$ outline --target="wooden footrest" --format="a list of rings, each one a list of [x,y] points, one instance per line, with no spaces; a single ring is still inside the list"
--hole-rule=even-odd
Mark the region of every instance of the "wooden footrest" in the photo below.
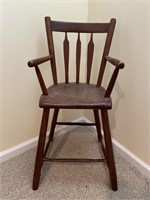
[[[43,161],[54,162],[89,162],[87,163],[92,162],[105,162],[108,160],[104,159],[84,159],[70,158],[49,158],[45,157],[44,159],[43,157]]]
[[[79,122],[56,122],[56,125],[73,125],[86,126],[94,126],[97,124],[93,123],[89,123]]]

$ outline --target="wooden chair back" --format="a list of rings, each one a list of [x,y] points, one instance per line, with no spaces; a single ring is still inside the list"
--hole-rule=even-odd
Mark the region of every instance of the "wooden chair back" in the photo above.
[[[100,64],[99,71],[96,83],[97,87],[100,87],[102,82],[106,64],[106,57],[109,53],[110,48],[114,31],[116,20],[115,19],[111,19],[109,23],[82,23],[68,22],[64,22],[54,21],[49,18],[51,17],[45,17],[45,21],[47,37],[49,52],[50,56],[52,56],[51,61],[51,65],[53,80],[53,81],[56,86],[59,81],[58,80],[56,63],[55,54],[53,36],[53,32],[64,32],[63,51],[64,56],[65,74],[65,83],[68,84],[70,80],[69,79],[69,61],[70,51],[69,53],[70,47],[70,42],[68,38],[68,33],[77,33],[76,50],[76,64],[75,62],[76,68],[76,78],[75,82],[78,84],[80,81],[80,71],[81,53],[82,43],[80,35],[83,33],[89,33],[90,35],[90,39],[87,46],[87,64],[86,83],[89,84],[90,82],[91,72],[95,45],[94,44],[93,38],[95,33],[105,33],[106,35],[106,39],[104,45],[104,49],[102,55],[101,63]]]

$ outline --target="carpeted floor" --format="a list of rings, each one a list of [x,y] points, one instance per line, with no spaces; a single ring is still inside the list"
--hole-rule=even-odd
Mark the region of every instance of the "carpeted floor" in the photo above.
[[[78,163],[44,163],[40,185],[38,191],[33,191],[31,187],[32,183],[33,170],[35,157],[35,148],[25,153],[6,162],[1,164],[0,168],[1,186],[0,199],[3,200],[150,200],[150,182],[131,165],[122,158],[115,152],[116,167],[117,169],[119,190],[115,192],[111,190],[107,168],[104,163],[94,163],[90,164]],[[58,157],[68,157],[72,156],[76,157],[99,158],[101,153],[97,140],[96,133],[89,128],[79,127],[74,129],[71,131],[67,130],[66,134],[55,137],[53,145],[51,148],[51,156]]]

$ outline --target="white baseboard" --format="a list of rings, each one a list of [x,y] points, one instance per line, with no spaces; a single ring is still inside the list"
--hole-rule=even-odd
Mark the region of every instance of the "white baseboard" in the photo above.
[[[147,164],[143,161],[130,151],[114,139],[112,139],[113,147],[120,155],[135,167],[143,174],[148,178],[150,179],[150,165]],[[86,122],[90,123],[91,121],[84,117],[81,119],[84,120]],[[95,126],[91,126],[94,128],[95,130]],[[103,135],[103,131],[102,129],[102,133]]]
[[[23,153],[37,146],[38,139],[38,135],[37,137],[31,139],[27,141],[17,145],[13,147],[8,149],[1,152],[0,153],[0,163],[2,163],[6,161]],[[63,130],[69,126],[63,125],[61,126],[56,127],[55,131],[56,135],[57,136],[61,135],[65,133],[65,130]],[[82,117],[72,121],[73,122],[77,122],[83,120],[83,118]],[[68,130],[71,130],[73,127],[74,126],[70,126]],[[47,136],[48,138],[49,131],[47,131]]]
[[[148,178],[150,179],[150,165],[147,164],[143,161],[130,151],[118,142],[116,140],[112,139],[114,149],[125,159],[129,162],[135,167],[143,174]]]
[[[122,145],[118,142],[116,140],[112,139],[114,149],[124,158],[134,166],[143,174],[148,178],[150,179],[150,166],[143,161],[135,155]],[[0,163],[4,162],[12,158],[33,148],[37,146],[38,137],[36,137],[20,144],[15,146],[15,147],[10,148],[7,150],[0,152]],[[56,131],[56,137],[58,133],[60,135],[65,133],[65,130],[63,130],[69,126],[61,126],[57,128],[56,127],[55,133]],[[83,121],[87,122],[91,122],[91,121],[84,117],[82,117],[72,121],[75,122]],[[70,130],[74,127],[70,126],[69,129]],[[95,128],[94,125],[93,128]]]
[[[33,148],[37,145],[38,137],[34,137],[36,138],[33,138],[27,141],[13,147],[8,149],[1,152],[0,153],[0,163],[2,163],[8,160],[21,154]]]

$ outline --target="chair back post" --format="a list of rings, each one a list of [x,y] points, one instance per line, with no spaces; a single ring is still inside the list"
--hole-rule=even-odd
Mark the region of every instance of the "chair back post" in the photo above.
[[[52,57],[50,61],[51,63],[51,67],[53,79],[54,84],[57,85],[57,72],[56,67],[55,54],[54,49],[53,36],[51,26],[51,21],[50,17],[45,17],[45,24],[46,28],[47,40],[48,44],[49,54],[53,56]]]
[[[104,73],[106,65],[106,57],[109,53],[110,48],[112,40],[115,27],[116,23],[116,19],[112,18],[110,21],[109,29],[107,35],[105,44],[103,54],[101,63],[100,68],[100,69],[97,82],[97,86],[99,87],[101,86]]]

